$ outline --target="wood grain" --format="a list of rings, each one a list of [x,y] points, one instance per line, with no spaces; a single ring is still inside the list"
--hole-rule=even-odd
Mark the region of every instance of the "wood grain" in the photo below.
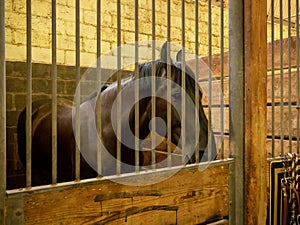
[[[293,138],[297,138],[297,115],[298,111],[294,105],[292,105],[291,108],[291,113],[289,116],[289,106],[283,106],[282,108],[283,122],[283,133],[282,133],[285,137],[289,136],[289,120],[291,124],[291,134]],[[213,107],[215,108],[211,108],[212,126],[213,131],[217,133],[222,131],[221,130],[221,108],[217,107]],[[277,137],[281,135],[281,124],[280,120],[281,114],[281,108],[280,106],[276,106],[275,108],[274,106],[274,133]],[[266,109],[267,117],[266,128],[267,136],[271,136],[272,134],[272,106],[267,106]],[[230,132],[229,125],[229,107],[224,107],[224,116],[223,118],[224,130],[225,134]],[[206,115],[208,115],[208,108],[204,108]],[[261,134],[261,131],[257,132]]]
[[[288,68],[289,64],[289,57],[288,59],[289,54],[288,49],[288,45],[289,39],[287,38],[286,38],[282,40],[282,43],[281,42],[280,40],[275,40],[274,43],[274,52],[272,52],[272,43],[270,42],[268,43],[267,62],[267,70],[270,71],[272,70],[272,54],[274,57],[274,69],[280,69],[280,58],[281,52],[283,61],[282,68]],[[290,38],[290,43],[291,43],[290,48],[291,53],[290,56],[290,61],[291,67],[296,67],[297,63],[296,52],[296,40],[297,40],[295,36],[294,36]],[[280,45],[282,44],[282,52],[280,50]]]
[[[244,185],[245,189],[245,224],[253,225],[266,223],[267,215],[267,187],[266,160],[267,156],[266,147],[267,108],[266,110],[267,100],[267,27],[265,12],[267,11],[266,1],[250,0],[245,0],[244,4],[244,58],[245,84],[244,88],[245,92],[245,147],[244,161],[245,177]]]
[[[266,142],[267,156],[270,158],[275,157],[279,157],[282,155],[281,152],[280,148],[281,144],[281,140],[277,138],[272,141],[272,139],[267,137]],[[225,158],[229,157],[229,137],[228,135],[224,135],[223,139],[224,145],[224,156]],[[283,140],[283,144],[284,154],[286,154],[289,150],[290,143],[289,140]],[[297,140],[293,140],[291,141],[292,151],[295,152],[296,152],[297,146]],[[274,154],[272,157],[272,142],[274,142]],[[218,147],[218,159],[220,159],[220,144]],[[218,134],[214,137],[218,140],[219,138]]]
[[[272,51],[272,42],[267,42],[267,71],[272,71],[272,54],[274,57],[274,69],[279,71],[280,67],[280,46],[282,43],[282,50],[283,48],[282,57],[283,62],[282,67],[284,69],[288,68],[289,64],[288,52],[289,44],[288,45],[289,39],[285,37],[282,41],[278,40],[274,40],[274,54]],[[209,72],[208,63],[208,56],[198,58],[198,73],[196,71],[196,64],[195,59],[190,60],[186,63],[192,70],[196,74],[198,74],[198,77],[201,80],[207,80]],[[220,78],[221,74],[221,69],[220,65],[221,59],[221,54],[213,54],[212,57],[212,66],[210,69],[212,74],[214,78]],[[290,52],[291,50],[290,59],[290,64],[291,68],[296,68],[297,64],[296,53],[296,42],[297,40],[295,36],[290,37]],[[223,63],[223,77],[229,77],[229,59],[228,61],[229,52],[227,51],[223,53],[224,58]]]
[[[275,73],[274,79],[274,83],[272,83],[272,76],[270,75],[267,76],[267,103],[270,105],[272,102],[272,89],[274,89],[274,103],[280,103],[281,99],[281,83],[282,81],[283,90],[282,101],[286,104],[289,100],[289,89],[291,93],[290,99],[292,103],[297,103],[297,81],[296,83],[297,76],[297,72],[291,72],[290,80],[291,80],[289,87],[289,75],[286,71],[281,78],[279,73]],[[223,89],[222,89],[220,80],[215,80],[211,83],[212,85],[212,105],[220,105],[222,100],[224,105],[229,105],[229,79],[224,79]],[[203,81],[199,83],[202,90],[204,94],[202,100],[202,104],[207,107],[208,103],[209,93],[208,89],[209,83]]]
[[[199,171],[197,166],[183,169],[176,174],[162,182],[146,186],[137,187],[124,185],[107,180],[99,181],[89,185],[63,190],[54,190],[43,193],[29,193],[22,195],[23,202],[24,224],[100,224],[109,217],[115,216],[116,219],[108,224],[124,224],[125,218],[128,224],[176,224],[176,212],[175,208],[178,207],[177,214],[177,220],[178,224],[194,224],[203,223],[211,218],[220,219],[228,216],[228,164],[223,165],[212,165],[207,169]],[[152,176],[162,176],[164,173],[155,173],[142,176],[136,175],[125,177],[118,177],[119,180],[137,181],[140,179],[151,179]],[[98,196],[104,196],[102,203],[102,211]],[[119,196],[123,195],[130,198],[115,198],[111,196]],[[135,214],[130,212],[136,212],[140,209],[145,209]],[[127,210],[128,213],[127,218],[123,217]],[[8,201],[14,197],[8,196]],[[134,192],[134,196],[129,194]],[[106,194],[109,198],[104,198]]]

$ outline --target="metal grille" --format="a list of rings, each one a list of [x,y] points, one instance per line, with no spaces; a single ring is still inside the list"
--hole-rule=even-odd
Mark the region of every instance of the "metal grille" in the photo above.
[[[231,154],[229,150],[229,137],[230,133],[229,108],[233,103],[229,102],[229,51],[228,40],[226,36],[228,27],[225,17],[228,16],[227,5],[222,1],[217,5],[210,0],[205,5],[207,9],[207,17],[203,18],[199,8],[203,6],[198,0],[194,1],[193,15],[194,25],[187,24],[186,16],[191,17],[190,12],[186,12],[186,5],[191,3],[190,1],[172,2],[168,0],[165,5],[166,24],[157,24],[157,1],[153,0],[151,4],[151,21],[147,25],[151,31],[149,38],[152,46],[149,50],[153,61],[158,58],[157,50],[157,41],[162,38],[157,29],[161,26],[166,28],[164,38],[168,42],[167,53],[168,64],[166,77],[171,78],[171,43],[175,42],[183,48],[183,73],[185,73],[185,65],[190,66],[195,73],[201,89],[205,91],[202,103],[208,119],[208,137],[214,135],[217,145],[217,156],[214,155],[212,138],[208,142],[208,164],[216,158],[222,164]],[[32,108],[34,87],[32,31],[32,0],[26,0],[26,7],[26,132],[26,175],[26,189],[30,189],[32,185],[32,129]],[[57,125],[59,77],[58,70],[58,43],[57,36],[59,32],[57,20],[57,2],[53,0],[51,6],[51,63],[51,89],[52,129],[51,134],[52,144],[51,162],[52,172],[52,184],[56,184],[58,180],[58,129]],[[80,85],[82,65],[81,14],[82,1],[75,0],[75,52],[75,71],[74,82],[79,86],[74,102],[74,108],[76,113],[74,130],[76,135],[75,168],[75,180],[80,182],[80,142],[80,105],[82,98],[86,93],[81,93]],[[1,14],[0,25],[0,70],[1,76],[0,85],[1,89],[0,98],[1,102],[0,109],[0,147],[1,170],[6,172],[6,91],[5,48],[5,11],[4,2],[1,0],[0,7]],[[102,1],[98,0],[95,11],[96,15],[96,27],[95,54],[97,58],[96,65],[96,79],[97,95],[100,95],[100,90],[103,80],[103,71],[105,67],[105,62],[101,56],[103,52],[103,24],[101,19],[104,15]],[[121,86],[123,55],[121,46],[127,42],[123,39],[125,31],[122,29],[123,11],[122,1],[118,0],[116,4],[116,16],[111,20],[116,20],[116,36],[112,38],[116,46],[117,92],[121,93]],[[134,59],[135,78],[139,78],[138,66],[141,47],[139,41],[143,35],[139,19],[143,16],[139,10],[140,1],[136,0],[134,4],[134,52],[132,52]],[[171,105],[168,103],[167,112],[168,116],[167,127],[167,167],[172,167],[171,124]],[[172,14],[174,5],[180,5],[181,12],[180,21],[180,32],[174,36]],[[116,176],[122,176],[121,165],[122,154],[121,149],[121,142],[118,138],[116,145]],[[297,102],[291,102],[291,94],[289,90],[289,100],[287,104],[290,119],[293,106],[299,109],[299,73],[297,64]],[[1,171],[0,181],[0,208],[4,204],[7,174]],[[121,116],[123,105],[120,97],[117,102],[117,136],[121,137],[122,125]],[[157,152],[154,148],[157,138],[154,134],[151,138],[151,169],[157,169],[155,165],[157,161]],[[100,145],[97,145],[97,174],[103,174],[103,152]],[[299,143],[299,111],[298,109],[297,124],[297,136],[293,136],[290,122],[289,126],[289,140],[291,145],[295,140]],[[183,146],[185,146],[186,131],[189,129],[186,124],[187,116],[184,109],[182,113],[182,126]],[[98,132],[101,139],[101,97],[99,105],[96,109],[97,116]],[[135,151],[135,173],[141,172],[142,167],[139,160],[139,151]],[[203,47],[199,36],[200,30],[204,30],[207,49]],[[199,108],[200,95],[195,89],[195,113]],[[151,112],[152,117],[156,117],[156,97],[151,99],[153,106]],[[199,144],[196,148],[195,163],[201,163]],[[156,95],[155,76],[151,77],[152,85],[151,94]],[[186,49],[189,42],[194,42],[193,49],[189,49],[193,54],[192,59]],[[135,101],[138,102],[139,96],[139,86],[138,82],[135,86]],[[171,103],[171,86],[167,85],[167,100]],[[139,118],[139,103],[134,105],[135,113],[135,118]],[[135,134],[139,137],[139,124],[138,119],[134,126]],[[276,103],[273,95],[272,102],[272,115],[274,115]],[[282,128],[280,138],[282,147],[285,139]],[[272,136],[273,150],[276,142],[276,136],[273,131]],[[141,149],[139,141],[135,140],[135,150]],[[282,99],[280,103],[281,115],[283,115],[284,103]],[[156,64],[152,62],[152,74],[156,73]],[[186,34],[190,32],[187,27],[195,33],[192,38]],[[151,124],[153,130],[156,131],[156,124],[153,120]],[[184,97],[181,106],[183,110],[186,106]],[[297,62],[298,64],[298,35],[296,44],[297,52]],[[187,79],[182,76],[183,89]],[[199,21],[204,21],[207,26],[203,28],[203,24],[199,25]],[[291,85],[291,72],[289,68],[289,85]],[[188,150],[182,148],[182,155]],[[289,50],[291,37],[289,32]],[[182,165],[186,163],[182,156]],[[283,67],[280,67],[281,74],[283,74]],[[235,109],[237,110],[242,105],[237,105]],[[234,23],[232,23],[233,29],[236,29]],[[271,64],[274,68],[274,58]],[[292,59],[289,58],[289,67]],[[272,126],[275,127],[273,118]],[[299,144],[296,150],[299,151]],[[274,156],[274,149],[271,155]]]
[[[273,0],[268,2],[269,9],[268,20],[269,24],[268,47],[268,120],[268,153],[271,158],[282,156],[282,157],[288,153],[295,153],[299,154],[299,1],[277,1]]]

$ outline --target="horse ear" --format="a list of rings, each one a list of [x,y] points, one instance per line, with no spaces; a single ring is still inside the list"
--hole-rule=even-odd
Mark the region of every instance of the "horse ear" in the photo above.
[[[182,61],[183,57],[182,58],[183,54],[183,50],[182,49],[177,53],[176,58],[177,63],[178,62],[182,62],[183,60]]]
[[[168,42],[165,42],[162,47],[161,50],[160,57],[162,62],[167,63],[167,52]]]

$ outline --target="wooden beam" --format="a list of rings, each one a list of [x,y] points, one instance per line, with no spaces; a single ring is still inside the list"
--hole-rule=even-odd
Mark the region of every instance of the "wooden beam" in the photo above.
[[[267,78],[267,29],[266,16],[267,10],[266,1],[254,0],[244,0],[244,49],[245,53],[244,57],[245,73],[245,166],[245,224],[265,224],[267,215],[267,185],[266,162],[267,155],[266,146],[266,120],[267,86],[266,82]]]
[[[268,71],[271,71],[272,69],[272,53],[274,56],[274,68],[278,70],[279,68],[280,70],[280,40],[275,40],[274,43],[274,52],[272,52],[272,42],[268,43],[268,54],[267,59]],[[291,61],[291,67],[296,67],[297,63],[296,52],[296,40],[297,40],[295,36],[293,36],[290,38],[291,44],[291,53],[290,57]],[[286,38],[282,40],[283,52],[282,51],[283,59],[283,63],[282,67],[284,68],[288,68],[288,56],[289,52],[287,51],[288,47],[288,38]]]
[[[35,192],[34,188],[24,193],[18,190],[14,193],[8,193],[8,209],[11,214],[8,218],[8,222],[19,221],[13,224],[70,224],[75,222],[78,224],[103,224],[110,221],[114,221],[114,224],[124,224],[125,220],[129,224],[166,224],[208,224],[211,219],[220,220],[228,216],[228,163],[221,163],[218,165],[210,164],[209,169],[199,171],[199,166],[191,166],[182,169],[172,176],[161,182],[145,186],[131,186],[123,185],[117,182],[123,182],[137,184],[146,179],[152,179],[158,176],[162,176],[169,172],[158,171],[141,175],[137,174],[116,177],[111,180],[104,179],[99,179],[90,183],[73,184],[67,188],[60,188],[55,185],[42,191]]]

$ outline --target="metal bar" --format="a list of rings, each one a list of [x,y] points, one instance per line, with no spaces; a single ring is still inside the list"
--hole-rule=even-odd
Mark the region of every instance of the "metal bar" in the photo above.
[[[284,154],[284,123],[283,118],[284,114],[284,110],[283,103],[284,105],[283,99],[284,95],[283,90],[284,90],[283,66],[283,22],[282,17],[283,19],[283,13],[282,11],[283,7],[282,0],[280,0],[280,4],[279,8],[280,12],[280,148],[281,156],[285,155]]]
[[[26,16],[27,32],[26,30],[27,36],[27,82],[27,88],[26,93],[27,91],[26,100],[26,187],[29,188],[31,187],[31,167],[32,161],[31,163],[32,143],[32,20],[31,22],[32,17],[31,0],[27,0],[26,3]]]
[[[121,41],[121,1],[117,0],[117,49],[118,47],[117,54],[117,90],[119,94],[121,90]],[[117,126],[117,137],[121,138],[121,119],[122,105],[121,98],[118,98],[117,103],[117,121],[118,119]],[[119,175],[121,174],[121,140],[118,139],[117,140],[117,165],[116,174]]]
[[[98,104],[96,104],[96,117],[97,123],[96,121],[97,127],[97,131],[98,137],[100,141],[97,141],[97,174],[100,175],[102,174],[102,153],[101,149],[100,142],[102,138],[101,125],[101,87],[102,83],[101,70],[101,0],[97,0],[97,88]]]
[[[186,157],[186,128],[187,130],[186,121],[186,76],[185,72],[186,74],[185,51],[185,0],[182,0],[182,22],[181,20],[182,26],[182,60],[181,58],[182,62],[182,91],[183,89],[182,96],[181,108],[182,114],[182,119],[181,117],[182,123],[182,156],[183,154],[182,161],[182,165],[185,165]]]
[[[223,159],[224,159],[224,114],[224,99],[223,95],[224,91],[224,5],[223,1],[220,1],[220,81],[221,85],[220,102],[220,120],[221,136],[220,134],[221,141],[220,158]]]
[[[76,96],[75,102],[76,114],[75,121],[76,119],[76,124],[75,128],[76,138],[77,143],[75,153],[75,178],[76,180],[80,180],[80,133],[80,100],[81,92],[79,84],[80,86],[80,0],[76,0],[76,14],[75,12],[76,18],[75,17],[76,25],[76,50],[75,54],[76,60],[76,81],[78,89],[78,93]]]
[[[289,117],[288,126],[289,146],[289,151],[291,154],[292,150],[292,125],[291,106],[291,66],[291,0],[288,0],[288,119]]]
[[[6,224],[6,73],[5,50],[5,1],[0,1],[0,132],[0,172],[0,221],[3,221],[4,225]]]
[[[296,62],[297,68],[296,72],[297,76],[297,94],[296,94],[298,110],[297,111],[297,147],[296,145],[297,152],[299,155],[300,147],[300,107],[299,109],[300,103],[300,85],[299,66],[299,2],[300,1],[296,0],[296,15],[297,13],[296,20]]]
[[[156,93],[156,73],[155,52],[156,44],[155,37],[156,39],[155,24],[156,20],[155,13],[156,4],[155,6],[155,0],[152,0],[152,74],[151,81],[152,79],[151,94],[151,106],[152,104],[151,113],[151,118],[152,116],[151,125],[151,133],[152,131],[151,139],[151,143],[152,155],[151,159],[152,163],[152,169],[156,169],[156,155],[155,151],[156,143],[156,123],[154,118],[156,117],[156,97],[155,99]]]
[[[138,34],[139,30],[138,21],[139,14],[138,13],[138,5],[139,1],[137,0],[135,0],[135,13],[134,17],[135,21],[135,82],[135,109],[135,156],[135,172],[139,172],[139,166],[140,162],[139,161],[139,153],[140,149],[139,142],[139,80],[138,82],[139,76],[138,64],[139,58],[139,51]]]
[[[243,1],[230,1],[229,4],[229,52],[230,50],[229,59],[229,88],[230,92],[229,97],[230,114],[229,119],[234,118],[234,121],[230,120],[229,122],[230,126],[230,134],[229,141],[230,157],[234,158],[235,160],[234,164],[230,166],[229,181],[229,224],[244,224],[244,195],[245,191],[244,184],[244,63],[243,59],[244,53],[244,21],[243,17],[244,5]]]
[[[271,49],[272,53],[272,75],[272,116],[271,120],[272,128],[272,157],[276,156],[275,155],[275,87],[275,70],[274,66],[275,62],[274,51],[274,0],[271,0],[271,15],[272,13],[271,22],[271,41],[272,45]]]
[[[56,0],[53,0],[52,3],[52,64],[51,68],[52,84],[52,182],[53,184],[57,183],[57,67],[56,36]]]
[[[208,65],[209,69],[208,80],[208,124],[208,137],[211,137],[212,135],[212,116],[211,112],[212,102],[212,70],[211,72],[212,66],[212,7],[211,0],[208,0]],[[208,144],[208,159],[209,161],[212,160],[212,140],[209,139]]]
[[[167,81],[168,79],[167,86],[167,133],[167,146],[168,158],[167,163],[168,167],[171,167],[172,163],[171,148],[171,62],[170,49],[171,31],[170,33],[171,25],[171,5],[170,0],[167,0]]]
[[[200,105],[199,106],[200,99],[198,87],[200,89],[198,79],[199,81],[199,55],[199,49],[198,45],[199,41],[199,8],[198,4],[199,4],[198,0],[195,0],[195,63],[195,72],[196,70],[195,77],[195,118],[200,117],[199,113],[199,109]],[[196,134],[195,140],[197,141],[195,159],[197,164],[198,163],[200,162],[200,150],[199,135]],[[196,122],[199,123],[199,121]]]

